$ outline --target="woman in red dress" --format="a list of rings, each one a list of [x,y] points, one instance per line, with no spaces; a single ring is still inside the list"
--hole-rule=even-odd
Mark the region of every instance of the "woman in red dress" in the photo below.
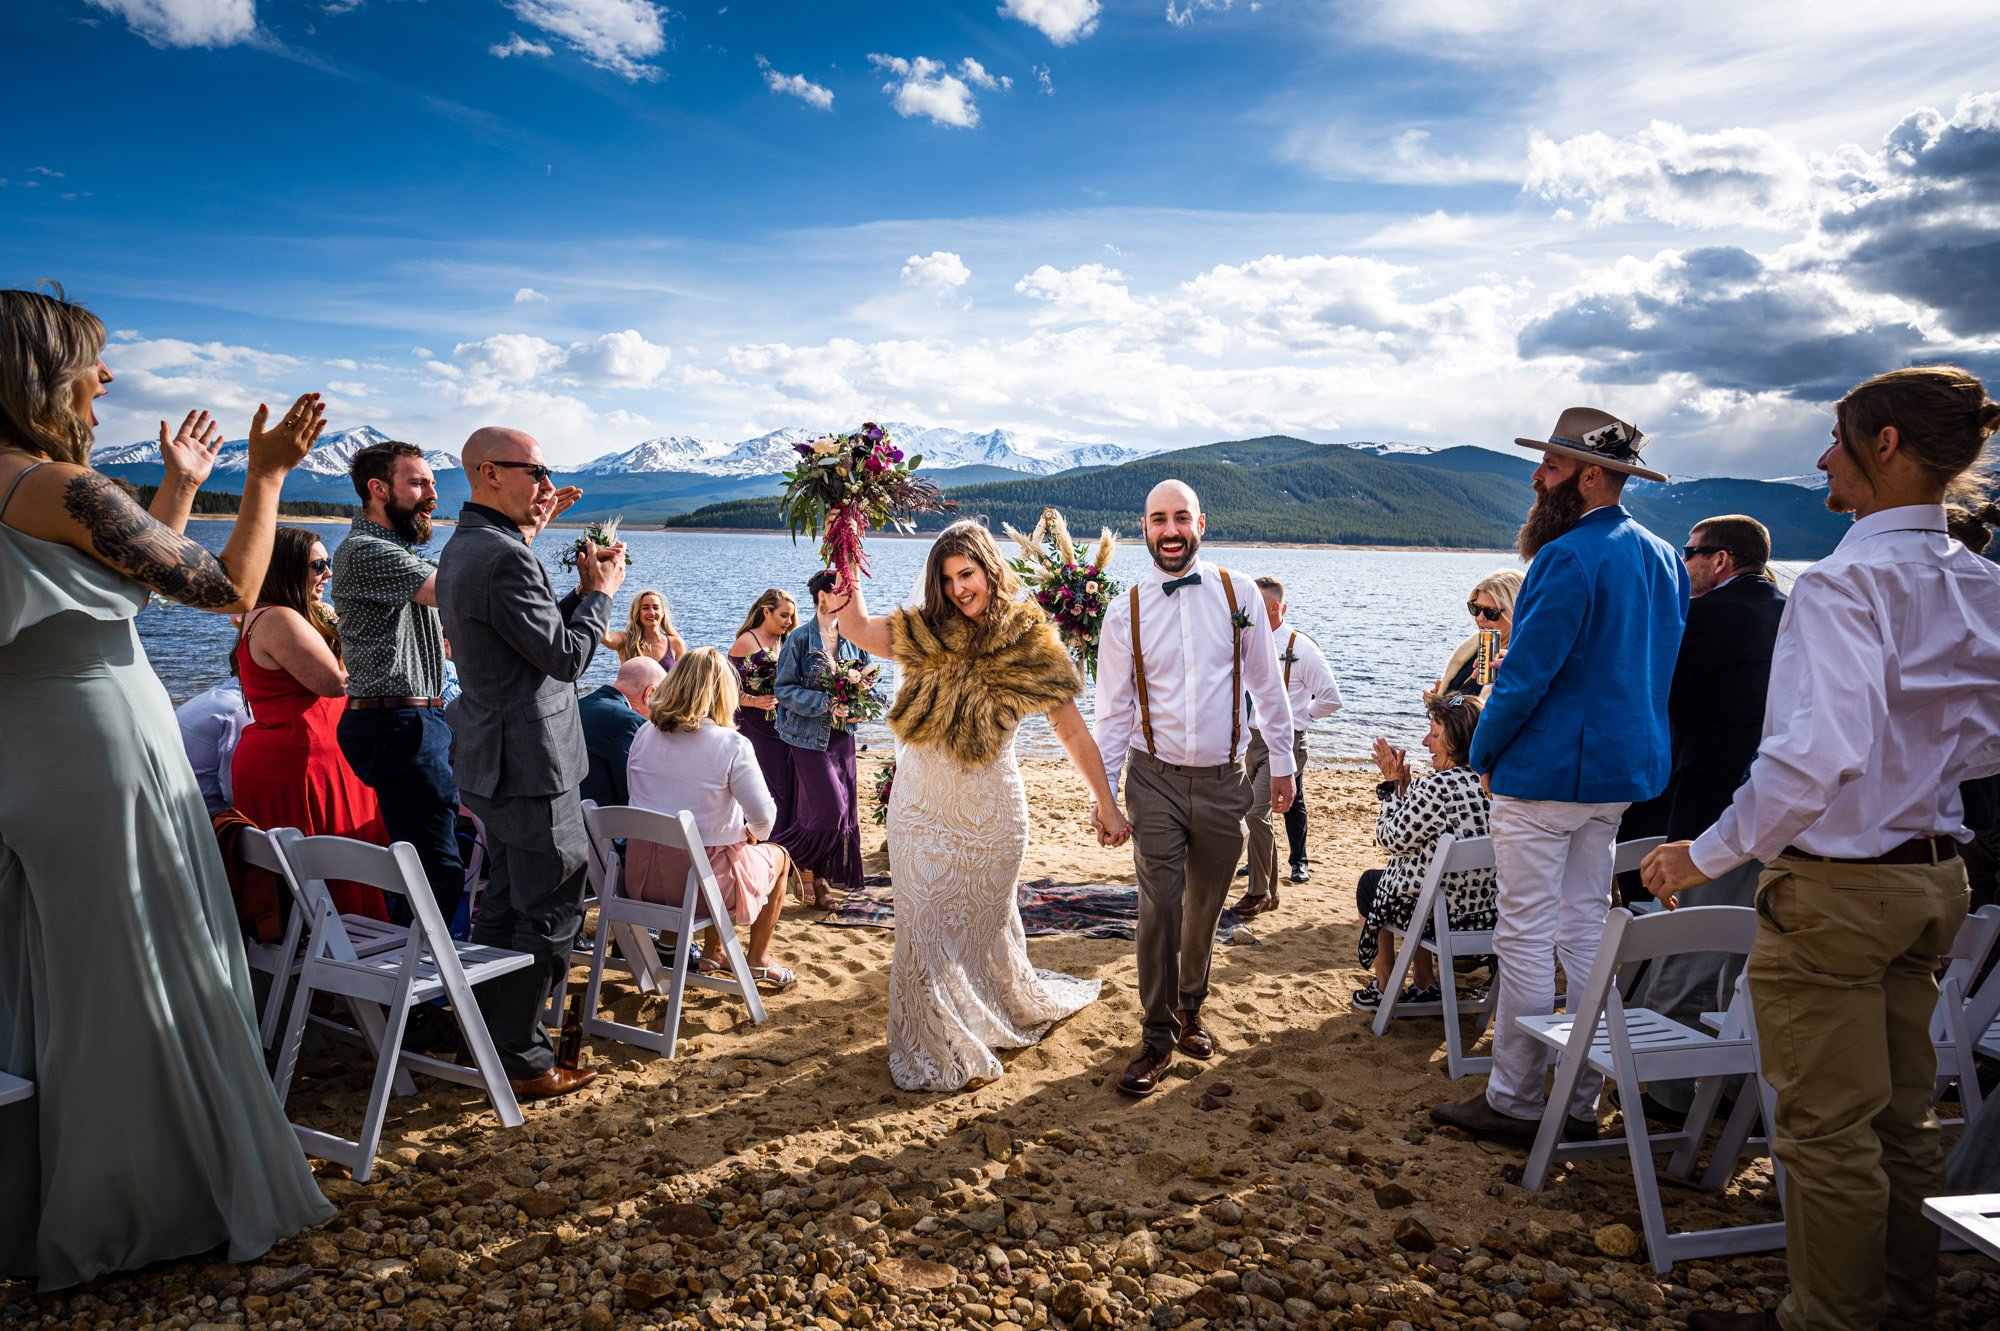
[[[232,767],[236,808],[261,829],[293,827],[308,835],[337,835],[384,845],[389,842],[374,792],[357,778],[342,754],[335,732],[345,706],[346,679],[334,614],[322,598],[331,576],[326,549],[308,530],[279,526],[257,606],[246,618],[237,650],[243,692],[253,718],[235,750]],[[382,892],[363,885],[339,882],[328,884],[341,913],[388,919]]]

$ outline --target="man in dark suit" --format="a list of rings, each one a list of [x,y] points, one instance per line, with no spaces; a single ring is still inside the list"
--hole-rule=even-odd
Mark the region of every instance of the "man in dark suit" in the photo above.
[[[482,984],[478,997],[504,1069],[523,1099],[565,1094],[587,1084],[595,1074],[560,1068],[541,1011],[562,980],[581,921],[587,845],[577,790],[589,768],[573,683],[584,673],[608,625],[613,596],[625,578],[624,545],[580,557],[577,588],[558,601],[530,542],[581,493],[555,489],[538,442],[522,432],[485,426],[467,439],[462,458],[472,494],[439,558],[437,604],[464,690],[451,709],[455,775],[463,800],[485,827],[490,871],[472,941],[530,954],[537,963]]]
[[[1728,514],[1704,520],[1693,527],[1683,551],[1692,595],[1669,698],[1674,771],[1666,794],[1666,834],[1671,841],[1697,837],[1719,818],[1748,772],[1760,741],[1774,646],[1786,599],[1767,571],[1771,548],[1768,530],[1754,518]],[[1681,954],[1655,960],[1641,998],[1645,1005],[1699,1029],[1701,1013],[1726,1007],[1744,958],[1722,954]],[[1680,896],[1681,905],[1751,905],[1762,866],[1752,861]],[[1646,1089],[1646,1112],[1670,1123],[1683,1118],[1692,1100],[1692,1082],[1654,1082]]]
[[[666,679],[666,671],[652,658],[642,654],[622,663],[615,681],[581,697],[578,710],[588,753],[589,771],[581,786],[581,797],[604,807],[628,805],[627,761],[634,736],[647,721],[651,698],[658,684]]]

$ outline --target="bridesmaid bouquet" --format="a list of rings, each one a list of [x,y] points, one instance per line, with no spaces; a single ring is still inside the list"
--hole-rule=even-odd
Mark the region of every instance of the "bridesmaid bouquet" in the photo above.
[[[579,559],[592,552],[592,547],[608,549],[616,543],[620,518],[613,518],[607,522],[587,524],[582,535],[576,538],[572,546],[564,550],[558,561],[561,568],[567,571],[573,571],[577,568]],[[633,561],[629,552],[625,555],[625,563],[629,567]]]
[[[912,531],[917,514],[953,511],[956,507],[933,483],[914,474],[922,461],[920,454],[906,459],[880,426],[869,421],[858,430],[794,446],[801,460],[781,477],[786,483],[779,510],[795,542],[802,531],[821,538],[820,556],[825,566],[835,570],[844,588],[853,586],[855,574],[869,572],[863,541],[866,532],[887,527]]]
[[[1019,544],[1025,556],[1009,563],[1053,622],[1064,644],[1093,680],[1096,676],[1098,650],[1105,613],[1122,588],[1106,571],[1114,552],[1116,537],[1107,529],[1103,530],[1089,558],[1082,557],[1059,510],[1047,507],[1030,535],[1003,524],[1003,530]]]
[[[886,708],[876,688],[880,673],[879,665],[862,663],[854,659],[832,660],[822,656],[820,663],[820,687],[832,696],[830,713],[835,730],[852,730],[860,723],[880,719]]]
[[[874,806],[872,812],[872,820],[879,825],[886,825],[889,807],[896,771],[896,761],[892,758],[879,771],[874,784]]]
[[[747,696],[764,697],[772,696],[775,692],[776,656],[768,650],[758,649],[742,659],[739,668],[741,692]]]

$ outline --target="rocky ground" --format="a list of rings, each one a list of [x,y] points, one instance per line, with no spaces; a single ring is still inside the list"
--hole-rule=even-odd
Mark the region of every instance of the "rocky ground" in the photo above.
[[[1259,942],[1219,950],[1210,1014],[1222,1050],[1208,1066],[1184,1061],[1161,1094],[1133,1104],[1112,1089],[1137,1034],[1129,943],[1060,939],[1032,943],[1038,963],[1106,980],[1106,999],[1015,1056],[998,1082],[948,1098],[898,1092],[885,1074],[882,1033],[891,934],[786,922],[777,952],[801,971],[800,986],[768,1000],[772,1020],[753,1028],[725,995],[691,997],[680,1055],[670,1062],[603,1040],[588,1047],[600,1080],[568,1100],[527,1106],[528,1125],[507,1133],[464,1088],[425,1081],[420,1098],[395,1102],[375,1178],[363,1185],[328,1167],[320,1180],[340,1215],[245,1267],[208,1258],[165,1264],[55,1296],[0,1284],[0,1316],[9,1327],[585,1328],[1157,1327],[1162,1328],[1679,1328],[1693,1309],[1763,1307],[1785,1288],[1782,1254],[1683,1263],[1662,1277],[1645,1263],[1629,1169],[1620,1158],[1563,1168],[1542,1193],[1517,1186],[1523,1154],[1431,1128],[1424,1107],[1478,1086],[1444,1078],[1435,1021],[1411,1020],[1377,1041],[1346,1001],[1356,983],[1351,879],[1367,863],[1372,796],[1363,777],[1315,772],[1315,881],[1258,922]],[[1060,767],[1030,773],[1039,826],[1028,870],[1080,882],[1129,878],[1130,859],[1082,841],[1082,799]],[[353,1131],[365,1091],[366,1064],[339,1052],[308,1059],[292,1108],[314,1124]],[[1723,1196],[1669,1186],[1669,1220],[1685,1226],[1776,1218],[1767,1167],[1751,1164]],[[2000,1269],[1969,1256],[1945,1258],[1940,1325],[1962,1329],[2000,1324]],[[612,986],[619,1019],[659,1020],[659,1001]]]

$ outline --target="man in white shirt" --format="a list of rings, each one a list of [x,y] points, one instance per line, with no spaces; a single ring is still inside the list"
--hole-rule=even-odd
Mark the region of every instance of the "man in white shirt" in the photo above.
[[[1140,890],[1137,961],[1144,1016],[1143,1046],[1118,1083],[1126,1095],[1148,1096],[1172,1063],[1174,1049],[1205,1060],[1215,1049],[1198,1013],[1207,993],[1215,926],[1244,843],[1243,823],[1253,801],[1244,761],[1251,737],[1246,697],[1277,734],[1290,732],[1290,710],[1273,640],[1260,619],[1254,582],[1197,557],[1206,522],[1194,490],[1175,479],[1152,488],[1142,522],[1152,563],[1127,594],[1113,601],[1103,624],[1095,700],[1096,736],[1114,798],[1129,766],[1125,795]],[[1282,814],[1293,796],[1295,766],[1289,748],[1270,754],[1272,809]],[[1100,838],[1106,835],[1097,809],[1092,809]]]
[[[1966,916],[1968,893],[1959,843],[1967,838],[1958,783],[2000,771],[2000,572],[1947,536],[1942,501],[1975,466],[2000,417],[1977,378],[1952,366],[1898,370],[1861,384],[1838,403],[1834,442],[1817,463],[1829,478],[1827,507],[1857,515],[1837,550],[1797,578],[1778,630],[1761,742],[1748,778],[1709,830],[1655,850],[1641,870],[1647,888],[1672,908],[1678,895],[1753,859],[1766,864],[1755,895],[1761,924],[1748,967],[1763,1073],[1777,1093],[1772,1148],[1785,1167],[1789,1294],[1775,1313],[1695,1313],[1689,1327],[1733,1331],[1929,1326],[1935,1319],[1939,1233],[1921,1214],[1923,1199],[1944,1189],[1944,1148],[1931,1103],[1936,1066],[1928,1025],[1939,993],[1933,972]]]
[[[1282,583],[1273,577],[1256,578],[1279,661],[1291,711],[1291,731],[1288,740],[1296,775],[1293,813],[1300,810],[1302,781],[1307,758],[1307,735],[1310,724],[1334,713],[1343,705],[1339,690],[1325,658],[1312,639],[1287,624],[1288,608]],[[1240,916],[1252,916],[1278,908],[1276,840],[1272,820],[1269,752],[1261,720],[1251,739],[1247,762],[1253,788],[1253,806],[1246,822],[1249,884],[1243,897],[1231,908]],[[1292,882],[1305,882],[1302,828],[1290,870]]]

